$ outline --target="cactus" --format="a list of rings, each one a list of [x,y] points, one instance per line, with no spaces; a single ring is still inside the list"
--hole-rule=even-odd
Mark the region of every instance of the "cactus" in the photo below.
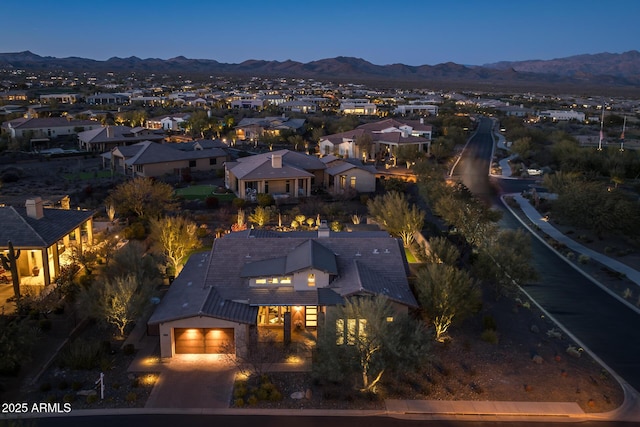
[[[8,254],[0,253],[0,261],[5,269],[10,271],[11,273],[16,300],[19,300],[20,296],[20,286],[17,268],[17,260],[20,256],[21,250],[14,250],[12,242],[8,240]]]

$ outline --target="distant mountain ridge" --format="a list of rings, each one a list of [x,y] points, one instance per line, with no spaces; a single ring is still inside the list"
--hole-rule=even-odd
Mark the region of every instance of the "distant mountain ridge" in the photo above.
[[[360,58],[340,56],[303,63],[290,60],[282,61],[248,60],[238,64],[229,64],[207,59],[191,59],[181,56],[165,60],[154,58],[143,59],[136,57],[121,58],[115,57],[102,61],[76,57],[60,58],[40,56],[29,51],[14,53],[0,53],[0,68],[23,69],[30,71],[58,70],[92,72],[126,72],[179,73],[185,75],[224,75],[302,78],[310,78],[332,80],[402,82],[479,83],[489,85],[604,85],[618,87],[640,86],[640,51],[631,51],[620,54],[603,53],[592,55],[581,55],[550,60],[507,62],[501,62],[479,66],[465,66],[451,62],[434,65],[413,66],[402,64],[376,65]]]
[[[634,50],[618,54],[607,53],[591,54],[586,54],[548,60],[506,61],[483,65],[483,67],[497,70],[512,69],[519,72],[526,72],[558,75],[563,76],[577,76],[583,78],[587,76],[610,76],[628,79],[637,79],[640,75],[640,52]]]

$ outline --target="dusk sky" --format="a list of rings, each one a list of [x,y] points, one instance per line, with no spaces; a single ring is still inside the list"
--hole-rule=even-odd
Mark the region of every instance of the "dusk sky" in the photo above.
[[[478,65],[506,60],[550,59],[588,53],[618,53],[640,49],[640,1],[634,0],[483,0],[436,1],[422,0],[321,0],[255,0],[237,1],[213,0],[155,1],[145,0],[78,1],[72,0],[3,1],[0,53],[29,51],[42,56],[66,57],[73,56],[102,60],[112,57],[170,58],[182,55],[194,59],[212,59],[227,63],[239,63],[249,59],[307,62],[339,56],[357,57],[379,65],[398,63],[410,65],[433,65],[451,61],[459,64]]]

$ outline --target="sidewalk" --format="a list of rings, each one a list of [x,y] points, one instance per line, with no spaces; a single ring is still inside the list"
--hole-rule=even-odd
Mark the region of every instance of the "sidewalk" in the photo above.
[[[640,286],[640,272],[622,263],[603,254],[590,249],[569,238],[554,227],[546,220],[542,216],[521,194],[506,195],[513,197],[530,221],[540,228],[547,235],[564,244],[570,249],[581,254],[583,254],[617,272],[623,273],[632,281]]]

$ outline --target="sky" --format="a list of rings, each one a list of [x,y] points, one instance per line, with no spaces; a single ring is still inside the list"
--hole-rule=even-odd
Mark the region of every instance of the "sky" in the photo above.
[[[183,56],[193,59],[212,59],[225,63],[239,63],[249,59],[306,62],[340,56],[358,57],[378,65],[398,63],[409,65],[433,65],[449,62],[466,65],[481,65],[500,61],[545,60],[583,54],[618,53],[640,49],[640,1],[634,0],[386,0],[235,0],[109,0],[31,0],[27,2],[8,0],[2,3],[0,53],[30,51],[41,56],[66,57],[72,56],[102,60],[112,57],[169,58]]]

